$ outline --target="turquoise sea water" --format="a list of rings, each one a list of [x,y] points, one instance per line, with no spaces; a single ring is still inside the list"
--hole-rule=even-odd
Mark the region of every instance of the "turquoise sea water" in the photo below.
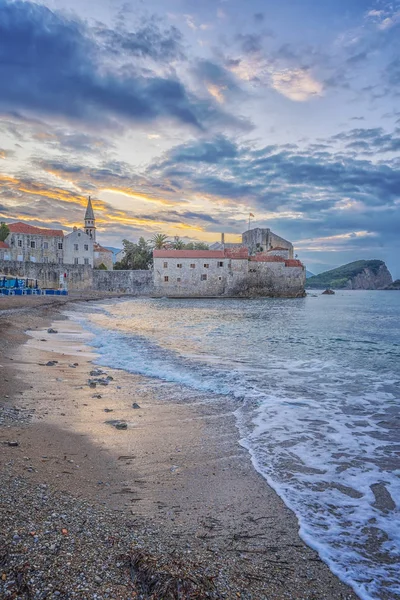
[[[335,573],[352,586],[362,599],[400,599],[400,481],[400,292],[339,292],[335,296],[321,296],[319,291],[303,299],[211,300],[193,300],[141,299],[107,302],[78,307],[70,315],[95,334],[93,343],[99,351],[101,364],[144,375],[156,385],[160,379],[176,384],[176,394],[185,396],[185,389],[202,393],[209,402],[218,402],[221,395],[231,398],[242,445],[248,449],[255,467],[297,515],[302,538],[317,551]]]

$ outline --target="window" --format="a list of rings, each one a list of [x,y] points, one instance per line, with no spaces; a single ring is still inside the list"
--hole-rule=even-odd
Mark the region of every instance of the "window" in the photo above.
[[[88,258],[84,258],[84,263],[85,265],[89,265],[89,259]]]
[[[61,250],[63,249],[63,244],[64,243],[60,242],[58,244],[58,249]]]
[[[255,269],[249,269],[249,272],[251,273],[255,273],[258,271]]]
[[[179,278],[181,277],[177,278],[177,281],[178,283],[181,282],[181,278]]]
[[[48,242],[44,242],[43,244],[43,248],[46,249],[48,249]]]
[[[59,264],[63,264],[63,259],[61,258],[58,259]]]
[[[164,276],[164,282],[168,282],[169,281],[169,277],[168,276]]]
[[[36,247],[36,243],[35,241],[31,241],[30,244],[30,248],[35,249]]]
[[[218,267],[223,267],[224,265],[224,263],[222,262],[218,262]]]
[[[77,258],[74,258],[74,263],[75,265],[79,264],[79,258],[75,257]]]
[[[22,247],[22,240],[19,239],[17,243],[18,247]]]
[[[190,264],[190,268],[194,269],[196,265],[194,264]]]
[[[81,235],[80,231],[79,233],[78,231],[78,237],[82,236]]]
[[[77,251],[79,250],[79,245],[78,244],[74,244],[74,250]]]
[[[164,268],[168,268],[168,262],[164,262],[163,265]]]
[[[204,268],[209,268],[209,264],[204,264],[204,266],[203,264]]]
[[[84,244],[84,250],[87,251],[89,250],[89,245],[88,244]]]
[[[207,276],[206,274],[202,274],[201,276],[201,280],[203,281],[207,280]]]
[[[221,275],[220,277],[219,275],[218,280],[221,281],[222,279]]]
[[[182,264],[177,264],[177,268],[182,268]]]

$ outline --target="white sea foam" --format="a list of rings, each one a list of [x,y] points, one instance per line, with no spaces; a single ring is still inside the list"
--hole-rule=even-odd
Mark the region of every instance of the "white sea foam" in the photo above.
[[[351,585],[362,599],[393,600],[399,596],[400,522],[396,513],[400,503],[398,426],[399,412],[399,349],[374,333],[373,344],[361,330],[355,338],[329,334],[329,344],[321,339],[327,329],[318,330],[319,338],[311,337],[305,328],[287,321],[287,314],[281,317],[291,332],[285,337],[285,329],[270,327],[267,340],[264,332],[263,315],[254,317],[254,302],[251,309],[233,304],[231,319],[213,313],[212,305],[206,305],[209,312],[189,310],[183,302],[177,314],[171,313],[171,305],[162,301],[154,304],[138,301],[118,307],[108,306],[107,313],[101,308],[93,314],[74,314],[94,335],[94,344],[100,354],[99,363],[213,394],[224,394],[236,399],[236,414],[242,445],[248,449],[255,467],[297,515],[303,540],[319,552],[320,556],[341,579]],[[386,507],[372,493],[377,484],[386,502]],[[277,313],[287,310],[285,305],[278,304]],[[268,352],[261,353],[258,349],[268,347]]]

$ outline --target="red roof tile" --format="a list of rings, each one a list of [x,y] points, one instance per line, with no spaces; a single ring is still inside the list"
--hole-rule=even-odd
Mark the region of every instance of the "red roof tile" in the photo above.
[[[284,263],[285,259],[279,256],[264,254],[259,254],[250,257],[250,260],[256,262],[280,262]]]
[[[5,248],[9,248],[8,243],[7,245],[4,241],[0,241],[0,249],[3,248],[3,249]]]
[[[8,223],[8,227],[11,233],[24,234],[30,234],[46,236],[59,237],[65,236],[62,230],[55,230],[36,227],[22,222],[18,222],[9,224]]]
[[[217,258],[222,259],[226,258],[241,259],[249,257],[247,248],[242,248],[234,249],[230,248],[223,250],[179,250],[171,249],[153,250],[153,258],[201,258],[208,259]]]
[[[112,253],[112,251],[106,248],[101,246],[100,244],[96,243],[94,243],[94,247],[93,245],[94,251],[99,252],[105,252]]]

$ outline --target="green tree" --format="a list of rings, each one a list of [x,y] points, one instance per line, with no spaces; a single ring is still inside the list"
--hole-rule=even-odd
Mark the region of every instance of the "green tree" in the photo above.
[[[190,242],[186,244],[185,248],[189,250],[207,250],[210,248],[209,247],[206,243],[202,242]]]
[[[168,236],[164,234],[160,233],[158,233],[154,235],[150,241],[154,249],[163,249],[165,246],[168,240]]]
[[[103,263],[102,263],[97,267],[95,268],[98,270],[107,270],[107,268],[105,264]]]
[[[10,232],[9,227],[3,222],[1,222],[0,225],[0,241],[5,241],[5,240],[8,236]]]
[[[142,236],[136,244],[127,240],[123,240],[123,244],[125,255],[123,259],[114,265],[114,270],[147,270],[151,268],[153,263],[152,249]]]

